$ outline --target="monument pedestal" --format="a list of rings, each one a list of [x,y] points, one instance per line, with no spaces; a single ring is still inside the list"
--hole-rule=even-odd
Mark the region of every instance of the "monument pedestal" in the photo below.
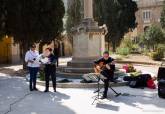
[[[105,47],[105,29],[99,27],[97,22],[96,22],[91,18],[86,18],[88,19],[83,19],[82,23],[77,27],[73,28],[73,57],[72,61],[68,62],[67,65],[67,69],[70,69],[69,72],[74,73],[75,73],[75,68],[77,72],[82,73],[86,73],[93,72],[93,64],[94,60],[95,60],[102,56],[103,51],[104,53]]]

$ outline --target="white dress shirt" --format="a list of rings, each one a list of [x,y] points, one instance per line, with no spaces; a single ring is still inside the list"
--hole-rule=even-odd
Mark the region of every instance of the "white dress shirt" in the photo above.
[[[25,62],[29,63],[26,65],[29,67],[40,67],[40,64],[37,60],[37,59],[39,56],[39,55],[38,51],[34,51],[30,50],[26,52],[25,58]],[[29,60],[34,62],[32,63],[27,61],[30,61]]]

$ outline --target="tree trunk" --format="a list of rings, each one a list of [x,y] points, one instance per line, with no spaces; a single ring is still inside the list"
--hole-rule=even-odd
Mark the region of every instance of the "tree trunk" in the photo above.
[[[108,51],[110,51],[110,38],[108,38]]]
[[[43,42],[40,42],[39,47],[39,53],[42,53],[43,52],[43,48],[44,44]]]
[[[116,51],[116,43],[114,42],[112,43],[113,53],[117,52]]]
[[[22,43],[22,48],[23,60],[23,69],[27,69],[27,63],[25,61],[25,55],[26,53],[29,49],[30,44],[28,43]]]
[[[23,47],[21,43],[19,47],[20,53],[20,59],[23,60]]]

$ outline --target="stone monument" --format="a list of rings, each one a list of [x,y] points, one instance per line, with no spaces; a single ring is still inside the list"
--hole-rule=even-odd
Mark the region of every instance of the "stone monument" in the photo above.
[[[64,72],[75,73],[88,73],[92,71],[93,69],[93,61],[101,56],[103,52],[105,49],[105,30],[103,27],[99,27],[97,22],[93,20],[93,0],[84,0],[84,18],[79,26],[75,27],[72,29],[73,35],[73,56],[72,61],[71,61],[67,63],[67,67],[64,69],[63,70]]]

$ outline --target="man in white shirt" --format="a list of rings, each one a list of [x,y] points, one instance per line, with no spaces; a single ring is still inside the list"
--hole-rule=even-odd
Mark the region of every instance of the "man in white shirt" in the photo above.
[[[40,64],[37,60],[37,59],[39,56],[38,50],[37,52],[36,49],[36,45],[32,44],[34,45],[31,45],[30,50],[26,52],[25,58],[25,62],[27,62],[27,65],[29,69],[30,75],[30,82],[29,87],[30,91],[34,91],[33,90],[37,91],[39,89],[36,88],[36,84],[37,74],[39,70]]]

